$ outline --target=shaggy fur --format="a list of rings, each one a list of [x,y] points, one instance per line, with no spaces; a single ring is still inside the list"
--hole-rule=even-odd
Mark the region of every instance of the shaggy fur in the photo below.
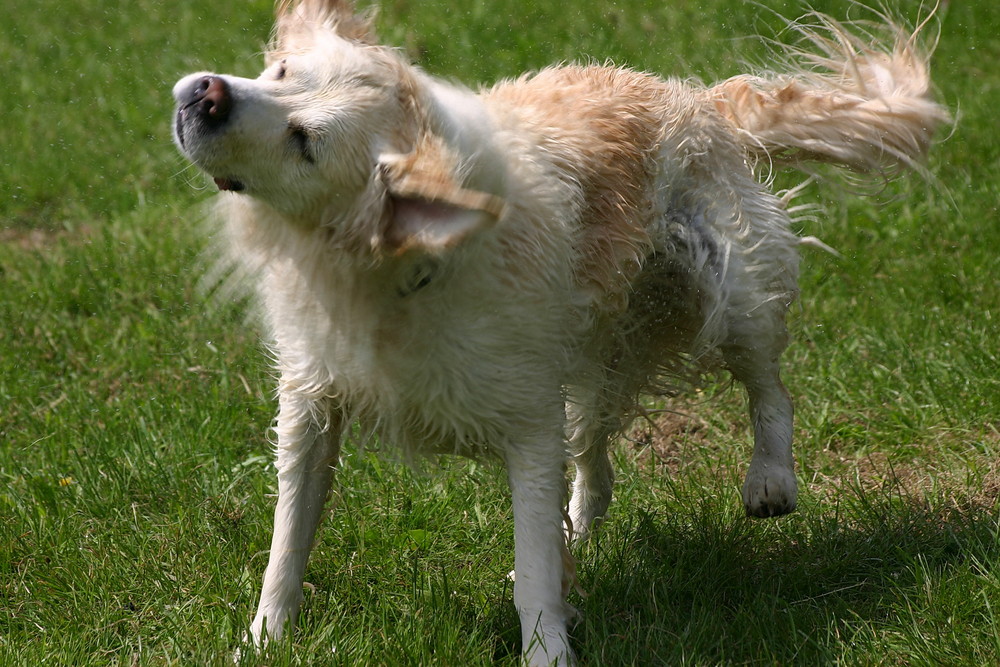
[[[784,515],[797,504],[792,452],[792,403],[779,378],[779,359],[787,343],[784,314],[796,295],[797,245],[785,204],[755,176],[753,165],[821,160],[891,175],[894,166],[915,166],[947,113],[930,99],[926,59],[911,36],[894,30],[888,44],[859,39],[828,17],[794,24],[812,50],[793,53],[776,76],[739,76],[710,88],[609,66],[556,66],[476,93],[429,77],[377,42],[367,21],[343,0],[282,2],[266,70],[256,80],[206,73],[191,74],[176,85],[175,139],[182,152],[225,190],[218,203],[234,257],[259,292],[279,374],[276,443],[279,494],[272,547],[250,639],[276,638],[294,619],[301,601],[303,573],[346,430],[353,423],[409,456],[435,452],[496,456],[507,466],[514,512],[516,600],[527,663],[571,662],[565,596],[572,572],[564,538],[584,539],[609,506],[613,478],[606,447],[633,417],[640,394],[670,394],[722,366],[747,388],[755,445],[742,495],[750,516]],[[575,482],[564,523],[566,459],[575,463]]]

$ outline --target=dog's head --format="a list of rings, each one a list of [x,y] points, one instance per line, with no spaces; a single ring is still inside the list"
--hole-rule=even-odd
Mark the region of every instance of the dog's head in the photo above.
[[[355,14],[346,0],[303,0],[279,3],[275,35],[266,57],[266,69],[255,79],[201,72],[182,78],[172,90],[177,103],[173,136],[182,153],[213,178],[219,188],[263,203],[282,215],[302,225],[335,225],[342,215],[366,218],[371,242],[395,251],[416,245],[430,247],[450,245],[475,228],[500,216],[502,208],[500,179],[493,164],[479,168],[473,163],[485,157],[478,147],[471,156],[448,119],[438,118],[442,109],[428,89],[431,80],[404,63],[394,50],[377,45],[368,19]]]

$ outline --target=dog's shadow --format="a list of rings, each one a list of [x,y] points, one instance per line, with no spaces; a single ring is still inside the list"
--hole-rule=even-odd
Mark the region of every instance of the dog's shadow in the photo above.
[[[955,604],[964,605],[985,624],[992,617],[987,593],[975,590],[979,577],[989,591],[988,565],[1000,561],[996,499],[927,503],[890,485],[874,493],[852,488],[828,506],[828,500],[777,521],[750,520],[737,515],[720,516],[715,507],[696,507],[685,513],[636,511],[609,522],[579,554],[580,583],[587,594],[570,598],[581,614],[572,636],[582,664],[604,665],[711,664],[828,664],[852,660],[850,655],[885,656],[892,639],[882,645],[881,628],[890,634],[904,628],[927,646],[920,650],[963,656],[963,634],[948,629]],[[515,617],[495,618],[501,633],[496,658],[519,655]],[[939,604],[938,595],[962,597]],[[970,653],[963,662],[975,662]]]

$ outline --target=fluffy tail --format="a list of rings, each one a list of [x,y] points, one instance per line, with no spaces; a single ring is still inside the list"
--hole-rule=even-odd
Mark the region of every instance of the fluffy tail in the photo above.
[[[920,160],[927,152],[936,128],[951,121],[947,109],[935,102],[930,96],[929,53],[920,49],[916,38],[928,21],[909,34],[884,17],[884,24],[876,29],[852,22],[850,28],[824,15],[815,12],[789,26],[801,35],[800,46],[786,47],[788,73],[765,76],[736,76],[711,88],[717,109],[735,125],[749,152],[762,160],[802,166],[805,161],[835,162],[860,171],[894,172],[903,166],[920,170]]]

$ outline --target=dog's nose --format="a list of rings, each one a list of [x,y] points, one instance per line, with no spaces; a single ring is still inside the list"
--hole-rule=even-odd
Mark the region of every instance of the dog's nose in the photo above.
[[[229,86],[221,76],[206,75],[197,79],[191,83],[189,88],[181,94],[179,101],[184,109],[193,111],[204,119],[216,123],[224,122],[228,117],[232,108],[232,99]]]

